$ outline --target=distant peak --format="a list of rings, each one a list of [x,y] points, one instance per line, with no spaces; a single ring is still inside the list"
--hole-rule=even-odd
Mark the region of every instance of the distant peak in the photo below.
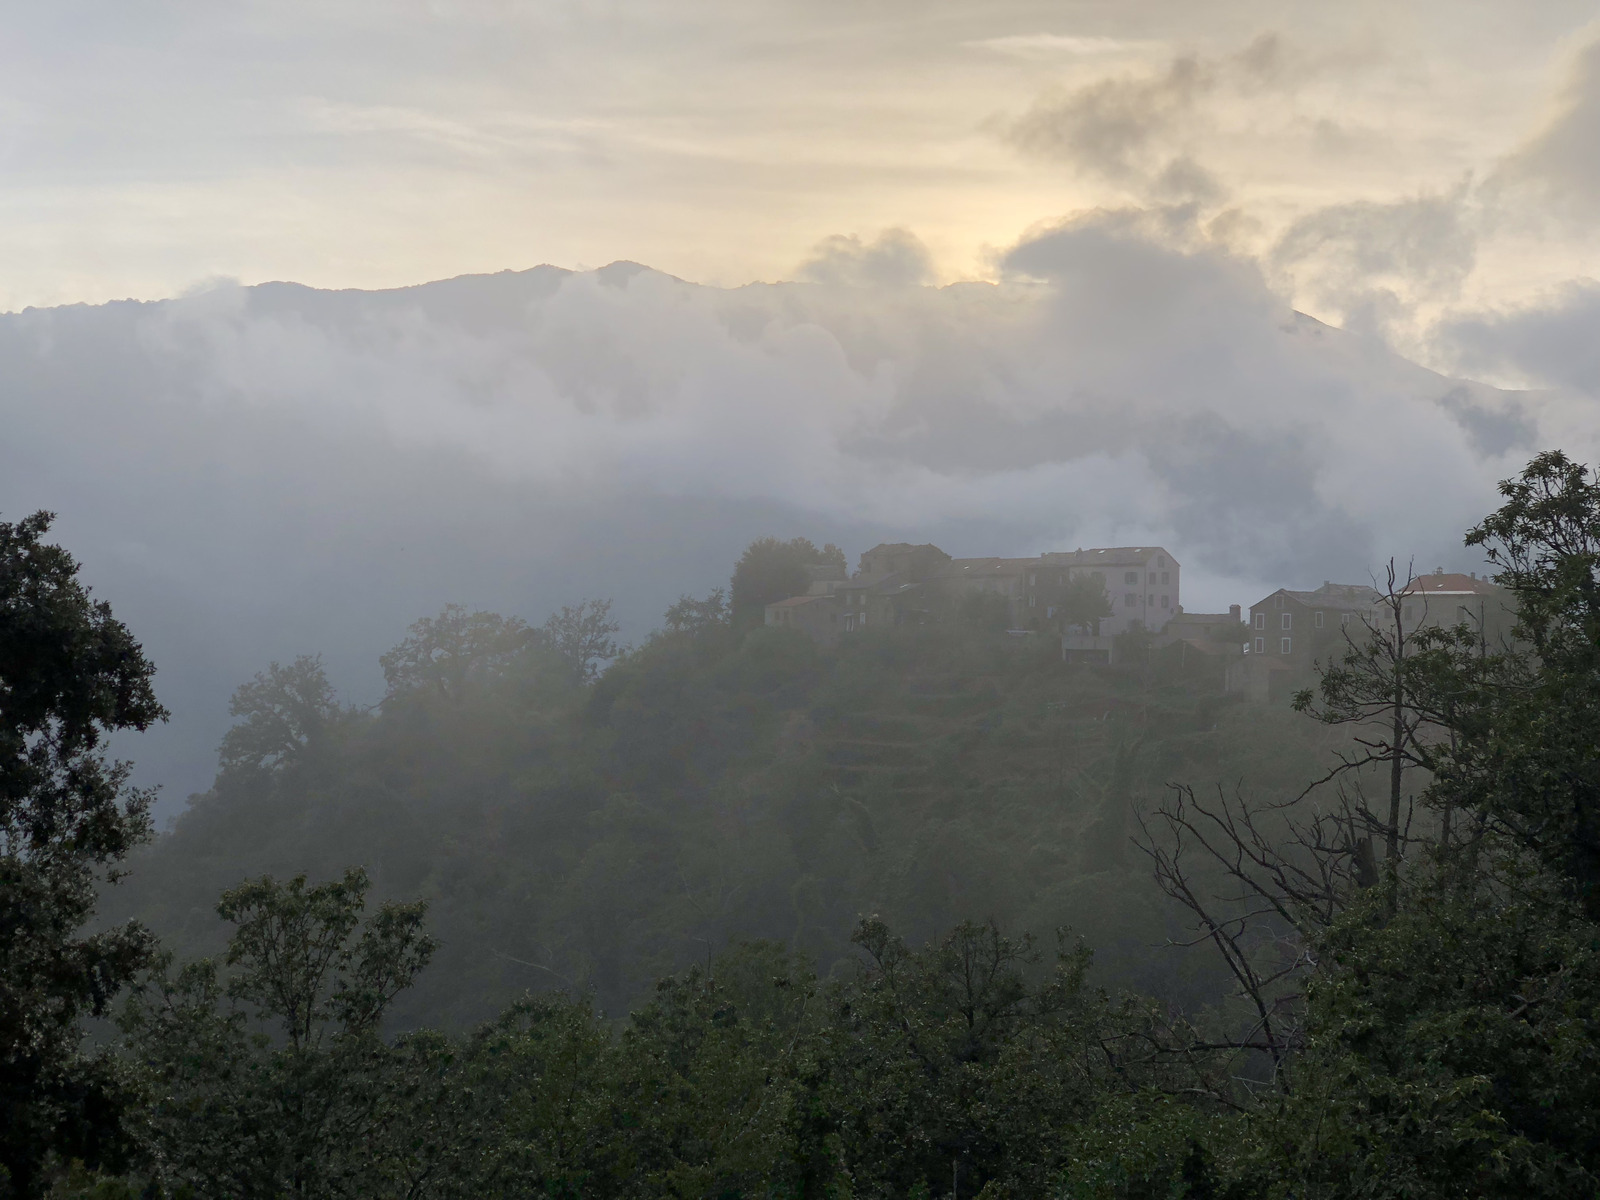
[[[679,283],[685,281],[642,264],[628,260],[618,260],[597,269],[593,273],[603,285],[620,288],[625,288],[632,279],[641,274],[659,275]]]

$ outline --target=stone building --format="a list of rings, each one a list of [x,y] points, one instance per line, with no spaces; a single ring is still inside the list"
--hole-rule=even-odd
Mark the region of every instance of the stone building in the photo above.
[[[836,595],[823,593],[792,597],[767,605],[765,611],[765,624],[774,627],[793,629],[805,633],[821,644],[830,645],[836,644],[843,629],[840,601]]]
[[[1364,628],[1364,622],[1371,619],[1379,593],[1370,585],[1325,583],[1315,591],[1278,590],[1250,607],[1250,654],[1270,656],[1289,668],[1309,670],[1313,661],[1325,661],[1345,644],[1345,634],[1354,624],[1356,635]]]

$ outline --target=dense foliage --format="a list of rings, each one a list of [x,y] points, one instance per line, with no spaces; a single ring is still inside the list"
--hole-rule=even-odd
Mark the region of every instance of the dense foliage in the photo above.
[[[126,1150],[121,1121],[127,1091],[116,1061],[82,1051],[82,1017],[101,1014],[110,1000],[148,961],[152,940],[143,928],[132,922],[85,936],[81,930],[94,907],[97,887],[147,832],[149,796],[127,786],[128,767],[105,759],[103,737],[116,729],[145,728],[166,715],[151,691],[152,669],[131,633],[77,581],[77,563],[61,548],[43,541],[53,517],[43,511],[14,524],[0,522],[0,1195],[35,1196],[41,1165],[52,1152],[65,1151],[91,1162],[115,1163]]]
[[[874,633],[827,652],[789,631],[738,628],[721,593],[673,606],[665,631],[594,678],[559,637],[497,616],[450,610],[411,629],[379,712],[357,714],[336,704],[314,658],[270,669],[240,690],[217,784],[139,864],[162,879],[133,898],[183,949],[213,939],[205,957],[157,965],[123,1006],[117,1037],[127,1159],[89,1156],[64,1132],[43,1161],[59,1195],[207,1197],[859,1196],[1355,1198],[1592,1197],[1600,1188],[1600,929],[1595,920],[1593,763],[1600,754],[1600,611],[1595,602],[1600,493],[1585,470],[1552,453],[1504,486],[1505,504],[1469,536],[1489,549],[1520,605],[1515,640],[1491,646],[1480,629],[1406,626],[1401,585],[1391,582],[1385,611],[1290,709],[1229,704],[1209,681],[1148,656],[1130,671],[1069,670],[1036,642],[968,622]],[[1167,935],[1214,953],[1200,959],[1148,947]],[[1062,918],[1102,944],[1097,960]],[[1205,775],[1252,786],[1193,787]]]
[[[463,1026],[491,1016],[531,987],[591,991],[604,1012],[621,1015],[667,975],[737,938],[778,940],[813,959],[825,976],[856,961],[849,938],[862,916],[876,913],[918,943],[974,916],[1047,938],[1066,923],[1092,941],[1107,977],[1194,1004],[1214,990],[1210,966],[1150,955],[1173,931],[1168,907],[1128,842],[1134,806],[1155,801],[1168,778],[1248,782],[1263,795],[1297,788],[1339,736],[1282,710],[1258,711],[1231,701],[1209,677],[1065,668],[1053,644],[966,624],[878,631],[830,651],[789,630],[758,628],[739,635],[717,596],[676,605],[665,630],[612,664],[592,687],[577,683],[562,657],[510,619],[455,612],[419,624],[390,663],[427,663],[393,672],[391,694],[374,713],[349,712],[332,701],[314,658],[271,669],[240,689],[218,780],[136,864],[134,875],[108,902],[111,912],[140,915],[182,956],[216,955],[226,931],[213,912],[215,897],[243,876],[336,878],[350,864],[366,868],[379,898],[428,897],[440,958],[396,1006],[397,1023]]]

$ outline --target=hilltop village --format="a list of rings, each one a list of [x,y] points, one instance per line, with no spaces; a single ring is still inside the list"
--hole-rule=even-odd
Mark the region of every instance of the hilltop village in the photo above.
[[[797,630],[828,646],[866,630],[936,621],[952,613],[988,618],[1018,636],[1059,637],[1063,661],[1107,666],[1126,665],[1129,659],[1171,658],[1186,673],[1211,674],[1225,690],[1264,699],[1283,696],[1344,646],[1350,633],[1379,619],[1384,593],[1371,585],[1325,582],[1313,590],[1278,589],[1247,608],[1233,604],[1223,613],[1187,613],[1181,603],[1181,566],[1173,555],[1161,546],[1088,548],[1021,558],[954,558],[932,544],[883,543],[863,553],[854,575],[837,566],[813,566],[807,592],[766,605],[765,624]],[[1472,621],[1492,637],[1509,633],[1512,613],[1504,590],[1485,577],[1438,571],[1398,583],[1402,619],[1411,629]]]

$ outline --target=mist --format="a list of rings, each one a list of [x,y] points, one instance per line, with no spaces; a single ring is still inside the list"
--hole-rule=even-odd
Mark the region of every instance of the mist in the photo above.
[[[1477,569],[1461,535],[1492,504],[1495,484],[1539,446],[1585,444],[1587,399],[1572,391],[1509,392],[1423,370],[1383,345],[1293,312],[1249,260],[1144,235],[1115,216],[1095,215],[1037,234],[1004,254],[1001,282],[929,286],[917,281],[914,237],[826,242],[802,273],[824,281],[705,287],[626,262],[586,273],[545,267],[374,292],[215,283],[173,300],[27,310],[0,318],[1,512],[51,508],[91,582],[144,637],[174,722],[139,740],[140,777],[164,785],[166,810],[207,784],[230,690],[270,661],[318,651],[351,702],[380,698],[376,658],[415,619],[452,603],[539,619],[584,595],[614,598],[628,640],[646,635],[673,600],[721,586],[742,545],[764,533],[836,541],[853,556],[881,540],[932,541],[955,555],[1022,555],[1086,545],[1163,544],[1186,566],[1190,611],[1250,603],[1273,588],[1369,578],[1391,554],[1429,568]],[[1510,323],[1481,352],[1528,337]]]
[[[913,1196],[1568,1197],[1600,1194],[1600,195],[1600,26],[1591,0],[1319,4],[762,0],[145,5],[76,0],[9,13],[0,76],[0,1197]]]

